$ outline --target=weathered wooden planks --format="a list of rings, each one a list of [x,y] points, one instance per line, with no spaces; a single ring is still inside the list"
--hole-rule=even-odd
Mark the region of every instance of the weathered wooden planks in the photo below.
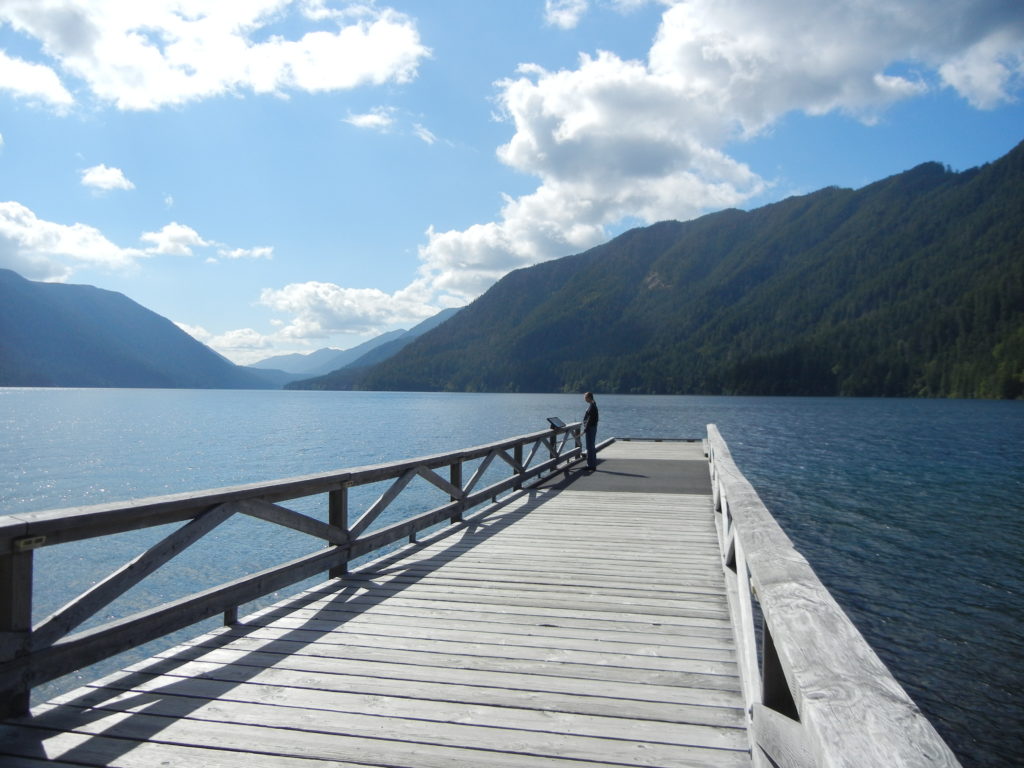
[[[64,696],[0,728],[0,764],[33,768],[46,764],[89,766],[377,766],[722,766],[957,765],[955,759],[825,590],[734,465],[715,427],[708,428],[715,487],[707,486],[702,443],[614,441],[600,453],[604,472],[576,479],[570,471],[420,544],[280,603]],[[421,474],[451,498],[452,504],[353,541],[343,484],[329,491],[323,478],[296,478],[330,493],[330,527],[262,500],[218,498],[218,502],[257,505],[247,512],[324,538],[353,552],[424,528],[436,518],[457,521],[480,470],[463,487],[461,463],[450,463],[451,484],[434,473],[454,455],[371,469],[366,477]],[[25,638],[26,610],[13,595],[0,604],[0,639],[11,647]],[[470,451],[522,469],[523,444],[513,441]],[[183,602],[114,626],[130,645],[131,621],[172,622],[174,612],[199,610]],[[763,654],[755,653],[751,587],[765,617]],[[346,566],[333,549],[306,558],[337,560],[314,566],[339,576]],[[175,514],[186,499],[151,500],[154,514]],[[0,558],[0,574],[22,554],[13,552]],[[9,569],[23,587],[32,568]],[[554,442],[546,435],[533,443],[532,456]],[[255,590],[245,579],[218,590]],[[53,624],[78,621],[77,607]],[[270,584],[275,571],[248,577]],[[370,510],[383,509],[391,492]]]
[[[337,578],[348,571],[349,561],[415,538],[422,532],[445,523],[457,524],[471,510],[556,468],[567,466],[579,454],[578,423],[459,451],[355,469],[121,503],[0,517],[0,716],[27,713],[31,687],[222,612],[226,623],[236,622],[239,606],[323,572]],[[259,563],[250,575],[176,601],[110,620],[88,631],[72,632],[235,512],[249,515],[311,536],[333,545],[332,551],[311,553],[275,568]],[[33,627],[31,623],[34,549],[181,521],[186,524]],[[416,476],[443,493],[441,505],[371,531],[370,526]],[[370,508],[350,525],[348,487],[393,481]],[[275,502],[307,496],[325,496],[328,522],[281,506]],[[512,469],[512,475],[476,491],[472,490],[495,457]],[[463,462],[483,460],[466,487],[462,486]],[[548,449],[549,458],[530,466],[542,445]],[[447,466],[452,483],[434,471]],[[533,446],[528,461],[522,462],[523,446]]]
[[[602,460],[622,458],[627,459],[634,459],[706,462],[706,457],[702,443],[698,440],[655,440],[645,439],[633,440],[620,438],[600,451],[599,455]]]
[[[750,660],[740,665],[744,675],[759,672],[752,648],[754,629],[748,595],[755,594],[764,618],[763,647],[760,673],[763,680],[744,680],[753,717],[752,730],[760,752],[770,754],[776,764],[892,768],[922,768],[936,766],[959,766],[959,761],[864,639],[762,503],[752,486],[739,471],[717,429],[709,424],[709,438],[716,499],[722,510],[722,551],[735,553],[735,596],[741,608],[735,624]],[[761,703],[778,710],[792,710],[789,722]]]
[[[623,494],[532,491],[460,533],[290,599],[63,697],[0,731],[0,753],[85,765],[338,766],[356,765],[423,766],[746,766],[750,759],[710,497],[661,494],[626,499]]]

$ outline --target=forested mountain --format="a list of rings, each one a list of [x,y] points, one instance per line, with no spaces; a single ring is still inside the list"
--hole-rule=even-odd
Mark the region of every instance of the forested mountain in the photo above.
[[[291,353],[272,356],[250,364],[246,367],[264,370],[277,370],[292,374],[303,374],[310,375],[318,371],[322,364],[333,359],[344,351],[337,348],[322,348],[310,353]]]
[[[457,313],[461,308],[449,308],[442,311],[418,324],[408,331],[393,332],[353,349],[353,351],[363,350],[363,353],[348,360],[336,370],[322,376],[288,385],[284,388],[329,390],[332,389],[349,389],[351,384],[360,377],[365,369],[392,357],[425,333],[435,328]],[[374,343],[378,339],[384,339],[383,343]]]
[[[89,286],[32,282],[9,270],[0,269],[0,386],[24,386],[199,388],[267,388],[272,386],[255,372],[236,366],[174,325],[171,321],[144,308],[123,295]]]
[[[391,358],[337,384],[362,389],[484,391],[596,391],[605,392],[1018,398],[1024,396],[1024,144],[997,162],[958,174],[932,162],[857,190],[830,188],[747,212],[728,210],[685,223],[666,222],[630,231],[588,252],[512,272],[446,324],[424,335]]]
[[[449,308],[442,311],[418,324],[400,336],[374,348],[349,363],[346,367],[361,368],[377,364],[393,356],[424,334],[440,325],[458,312],[461,308]]]
[[[340,349],[324,348],[308,354],[296,353],[274,356],[250,365],[248,367],[260,369],[275,369],[284,371],[290,374],[300,374],[306,377],[322,375],[346,366],[378,347],[401,338],[409,332],[405,328],[387,332],[356,346],[344,350]]]

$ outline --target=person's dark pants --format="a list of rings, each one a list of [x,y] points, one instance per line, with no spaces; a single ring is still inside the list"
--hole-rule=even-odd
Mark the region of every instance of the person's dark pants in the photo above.
[[[596,440],[596,427],[585,430],[585,442],[587,458],[587,467],[592,470],[596,469],[596,450],[595,446]]]

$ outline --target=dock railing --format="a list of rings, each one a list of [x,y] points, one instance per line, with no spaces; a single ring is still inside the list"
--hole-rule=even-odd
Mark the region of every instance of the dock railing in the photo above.
[[[239,606],[324,572],[335,578],[344,575],[350,561],[406,540],[414,543],[418,533],[439,525],[459,523],[467,511],[542,476],[560,471],[580,456],[580,422],[445,454],[248,485],[79,508],[0,516],[0,718],[28,714],[31,688],[222,613],[226,624],[237,623]],[[328,546],[297,559],[98,626],[74,631],[102,609],[236,513],[247,515],[321,539]],[[172,533],[40,622],[32,622],[34,552],[40,548],[170,524],[181,523]],[[401,521],[367,530],[417,476],[425,480],[448,499],[439,506]],[[359,517],[350,516],[349,488],[376,483],[391,484]],[[279,502],[313,496],[324,496],[326,521],[283,507]],[[491,466],[509,468],[509,477],[478,488]],[[479,460],[469,477],[462,476],[465,464]]]
[[[858,631],[791,542],[737,467],[715,424],[708,426],[708,447],[716,515],[734,629],[754,765],[778,768],[840,767],[881,768],[960,766],[955,756]],[[761,637],[761,654],[757,647],[758,623]]]

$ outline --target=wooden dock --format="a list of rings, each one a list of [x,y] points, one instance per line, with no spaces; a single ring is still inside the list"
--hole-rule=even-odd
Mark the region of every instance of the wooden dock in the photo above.
[[[599,472],[540,487],[500,506],[476,525],[401,559],[329,583],[37,708],[32,717],[8,725],[2,738],[5,753],[82,765],[151,766],[317,766],[330,765],[429,766],[739,766],[751,763],[713,512],[710,481],[700,443],[625,443],[606,449]],[[637,486],[639,473],[670,480],[681,462],[694,462],[704,474],[696,493],[645,493],[615,488]]]
[[[495,768],[617,766],[752,766],[766,768],[959,766],[952,753],[849,621],[743,478],[713,424],[705,441],[605,441],[595,474],[581,472],[579,423],[443,455],[246,486],[116,504],[0,518],[0,705],[9,718],[0,726],[0,764],[7,768],[74,766],[253,768]],[[327,544],[309,555],[196,594],[88,629],[75,629],[183,549],[234,514],[249,515],[308,534]],[[174,522],[186,523],[48,618],[31,621],[33,551],[41,547]],[[222,612],[226,626],[29,710],[31,687]],[[379,523],[391,502],[418,477],[442,493],[442,506],[390,524]],[[239,620],[237,606],[325,571],[332,579]],[[350,522],[348,488],[371,483],[391,483],[367,510]],[[281,500],[324,496],[326,522],[281,506]],[[512,476],[494,483],[490,465],[508,465]]]

